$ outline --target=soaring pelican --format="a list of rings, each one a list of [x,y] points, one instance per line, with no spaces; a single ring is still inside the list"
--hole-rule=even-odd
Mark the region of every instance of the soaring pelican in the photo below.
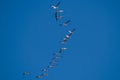
[[[62,16],[59,14],[63,11],[56,11],[55,14],[55,19],[58,20],[62,19],[64,16]]]
[[[31,73],[29,72],[25,72],[24,71],[23,76],[28,75]]]
[[[68,24],[72,21],[71,20],[67,20],[67,21],[61,24],[60,25],[65,27],[69,25]]]
[[[59,2],[55,5],[50,6],[54,9],[58,9],[60,4],[60,2]]]

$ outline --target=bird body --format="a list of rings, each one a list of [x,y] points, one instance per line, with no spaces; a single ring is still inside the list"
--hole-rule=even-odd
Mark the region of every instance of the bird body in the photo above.
[[[31,73],[29,72],[25,72],[24,71],[23,76],[29,75]]]
[[[68,20],[66,21],[61,24],[60,25],[60,26],[64,26],[64,27],[68,26],[71,21],[72,20]]]
[[[65,16],[61,16],[60,13],[63,11],[61,10],[55,12],[55,16],[56,20],[59,20],[63,18]]]

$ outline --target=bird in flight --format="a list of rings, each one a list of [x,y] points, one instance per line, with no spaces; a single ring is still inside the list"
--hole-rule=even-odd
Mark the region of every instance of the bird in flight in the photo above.
[[[67,20],[67,21],[61,24],[60,25],[60,26],[64,26],[64,27],[68,26],[71,21],[72,20]]]
[[[68,36],[72,36],[72,35],[76,29],[75,28],[70,31],[67,32],[69,32]]]
[[[50,69],[51,68],[55,68],[57,66],[51,65],[49,65],[48,68]]]
[[[61,56],[61,53],[59,52],[55,53],[52,54],[56,56]]]
[[[57,64],[57,62],[53,60],[49,63],[53,65]]]
[[[59,10],[56,11],[60,13],[64,12],[65,11],[61,9]]]
[[[37,78],[43,78],[43,76],[41,75],[37,76],[35,77]]]
[[[40,75],[35,77],[38,78],[42,78],[49,75],[47,74],[49,73],[43,73]]]
[[[48,72],[48,70],[49,69],[45,68],[40,71],[44,72]]]
[[[67,49],[68,48],[60,48],[60,51],[59,49],[58,53],[62,53],[63,51]]]
[[[54,9],[58,9],[60,4],[60,2],[59,2],[55,5],[50,6]]]
[[[69,39],[71,37],[68,35],[66,35],[66,39]]]
[[[65,48],[61,48],[62,51],[67,50],[67,48],[63,47]]]
[[[66,38],[64,38],[62,42],[62,44],[66,44],[66,43],[68,39]]]
[[[31,73],[29,72],[25,72],[24,71],[23,76],[29,75]]]
[[[55,12],[55,19],[58,20],[62,19],[64,16],[62,16],[59,14],[63,12],[63,10],[59,10]]]

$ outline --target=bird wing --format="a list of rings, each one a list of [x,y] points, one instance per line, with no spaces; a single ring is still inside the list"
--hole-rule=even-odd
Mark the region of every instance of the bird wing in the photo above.
[[[57,21],[58,19],[58,12],[55,12],[55,17]]]
[[[60,3],[59,1],[56,5],[56,7],[59,7]]]
[[[69,20],[64,23],[67,24],[71,22],[71,20]]]

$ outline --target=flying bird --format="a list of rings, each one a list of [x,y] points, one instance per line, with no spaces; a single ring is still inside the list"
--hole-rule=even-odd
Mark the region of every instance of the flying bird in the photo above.
[[[54,9],[58,9],[60,4],[60,2],[59,2],[55,5],[50,6]]]
[[[55,68],[55,66],[51,65],[49,65],[48,68]]]
[[[58,57],[60,56],[56,56],[52,58],[52,61],[57,62],[58,62],[61,57],[62,56]]]
[[[62,19],[64,16],[62,16],[59,14],[63,11],[56,11],[55,14],[55,19],[58,20]]]
[[[37,76],[35,77],[37,78],[43,78],[43,76],[41,75]]]
[[[62,42],[62,44],[66,44],[66,43],[68,39],[66,38],[64,38]]]
[[[24,71],[23,76],[29,75],[31,73],[29,72],[25,72]]]
[[[68,48],[59,48],[61,49],[57,52],[60,54],[65,50]]]
[[[61,13],[65,11],[63,10],[57,10],[57,12]]]
[[[71,37],[68,35],[67,34],[65,38],[68,39]]]
[[[47,74],[49,73],[44,73],[38,76],[35,77],[37,78],[42,78],[49,75]]]
[[[64,26],[64,27],[68,26],[71,21],[72,20],[67,20],[67,21],[61,24],[60,25],[60,26]]]
[[[55,65],[57,62],[53,60],[50,62],[50,64]]]
[[[62,57],[56,56],[51,59],[55,61],[60,59]]]
[[[72,36],[72,35],[76,29],[75,28],[70,31],[67,32],[69,32],[68,36]]]
[[[62,51],[67,50],[67,48],[61,48]]]
[[[61,56],[61,53],[59,52],[55,53],[52,54],[56,56]]]
[[[49,69],[45,68],[40,71],[44,72],[48,72],[48,70]]]

